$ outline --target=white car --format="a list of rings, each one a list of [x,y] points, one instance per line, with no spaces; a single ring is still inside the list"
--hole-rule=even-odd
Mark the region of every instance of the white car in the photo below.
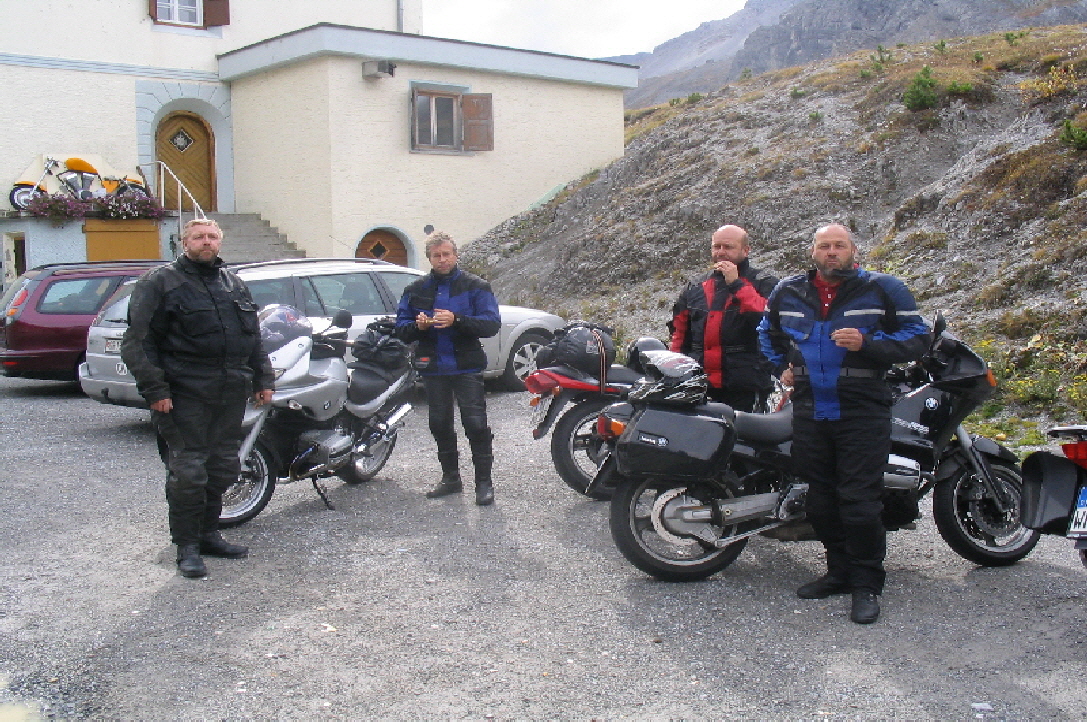
[[[258,306],[281,303],[297,307],[322,329],[338,309],[349,309],[354,319],[348,338],[353,339],[363,332],[368,323],[379,317],[393,315],[406,286],[424,273],[418,270],[369,259],[290,259],[232,266],[249,288]],[[85,362],[79,366],[79,381],[85,393],[103,403],[142,407],[146,404],[136,391],[135,381],[119,357],[120,343],[127,325],[127,313],[131,284],[127,284],[105,305],[89,329]],[[523,379],[535,370],[535,355],[565,323],[561,317],[534,309],[503,305],[499,307],[502,325],[497,336],[482,340],[489,363],[484,373],[485,378],[499,379],[510,390],[524,390]]]

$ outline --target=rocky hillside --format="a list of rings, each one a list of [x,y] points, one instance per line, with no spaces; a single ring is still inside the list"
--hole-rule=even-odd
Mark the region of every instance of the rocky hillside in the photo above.
[[[1087,22],[1087,0],[806,0],[790,2],[783,0],[749,0],[744,9],[727,19],[706,24],[655,49],[650,56],[630,61],[645,68],[639,87],[627,92],[627,107],[643,108],[694,92],[709,92],[739,77],[745,71],[757,74],[868,48],[968,36],[988,32],[1018,31],[1025,28]]]
[[[710,232],[724,223],[739,223],[751,232],[755,264],[785,276],[806,269],[806,247],[816,226],[832,221],[845,222],[859,234],[869,267],[898,274],[911,286],[926,312],[946,309],[954,328],[982,346],[1004,378],[1004,402],[1016,409],[1087,412],[1087,325],[1087,149],[1087,85],[1087,29],[1061,27],[864,52],[738,81],[694,103],[646,110],[631,121],[626,157],[572,184],[551,203],[507,221],[469,246],[464,263],[491,279],[500,299],[613,325],[624,340],[645,334],[663,336],[673,298],[686,280],[706,271]],[[917,87],[925,65],[934,81],[928,98]],[[935,107],[908,109],[902,99],[912,85],[910,105],[926,99]]]

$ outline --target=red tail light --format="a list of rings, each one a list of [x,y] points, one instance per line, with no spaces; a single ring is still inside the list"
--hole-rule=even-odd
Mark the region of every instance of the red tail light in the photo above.
[[[543,371],[537,371],[525,378],[524,383],[527,391],[533,394],[542,395],[548,394],[554,389],[559,387],[560,383],[549,374]]]
[[[5,317],[10,318],[15,316],[18,312],[22,304],[26,301],[29,296],[27,289],[23,288],[14,296],[5,311]]]
[[[1061,448],[1066,457],[1081,467],[1087,469],[1087,441],[1080,440],[1072,443],[1062,444]]]

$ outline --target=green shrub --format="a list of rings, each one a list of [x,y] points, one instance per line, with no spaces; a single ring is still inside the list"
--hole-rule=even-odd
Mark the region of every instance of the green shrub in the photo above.
[[[816,111],[814,111],[809,114],[809,120],[814,123],[822,121],[824,117],[823,113]]]
[[[739,76],[741,80],[746,80],[750,79],[753,75],[751,68],[744,67]]]
[[[871,79],[873,75],[872,70],[863,67],[860,71],[860,78],[866,80]]]
[[[1003,37],[1010,46],[1013,46],[1017,44],[1017,38],[1015,32],[1006,32]]]
[[[1060,140],[1078,150],[1087,150],[1087,130],[1078,127],[1071,122],[1071,120],[1065,119],[1060,136]]]
[[[936,51],[942,54],[946,53],[946,48],[947,46],[945,41],[941,39],[933,46]]]
[[[966,96],[973,92],[973,85],[969,83],[953,81],[947,85],[946,92],[950,95],[957,95]]]
[[[790,98],[797,99],[802,98],[807,94],[804,90],[798,87],[793,87],[790,91]]]
[[[692,92],[686,99],[687,104],[694,104],[702,100],[704,96],[698,92]]]
[[[979,64],[983,62],[985,57],[982,52],[979,51],[974,53],[973,58],[973,62]]]
[[[902,102],[910,111],[917,111],[935,107],[938,100],[936,89],[937,82],[932,76],[931,68],[925,65],[912,80],[903,95]]]

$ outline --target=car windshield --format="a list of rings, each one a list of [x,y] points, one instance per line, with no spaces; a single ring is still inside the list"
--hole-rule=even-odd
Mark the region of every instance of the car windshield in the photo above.
[[[380,315],[386,313],[386,308],[374,280],[369,273],[347,273],[349,274],[320,275],[311,277],[311,281],[322,301],[327,312],[333,315],[338,308],[348,310],[353,316],[368,315]]]

